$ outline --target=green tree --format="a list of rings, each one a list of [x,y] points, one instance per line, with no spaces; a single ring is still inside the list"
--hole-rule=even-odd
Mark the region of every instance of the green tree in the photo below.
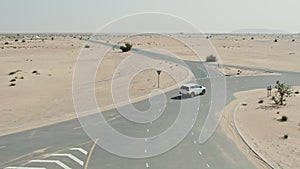
[[[275,96],[275,99],[274,100],[276,104],[278,104],[283,105],[284,103],[284,96],[286,96],[287,94],[287,96],[291,95],[292,91],[290,87],[291,86],[289,86],[284,83],[280,83],[280,81],[277,81],[275,87],[275,89],[277,89]]]

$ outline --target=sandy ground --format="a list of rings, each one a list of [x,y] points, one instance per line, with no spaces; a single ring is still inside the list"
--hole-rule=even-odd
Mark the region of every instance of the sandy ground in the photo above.
[[[299,64],[300,52],[300,35],[258,35],[254,36],[248,35],[212,35],[209,39],[213,44],[220,56],[222,63],[226,64],[235,65],[268,68],[278,70],[292,71],[299,72],[300,70]],[[276,38],[277,42],[274,42]]]
[[[0,61],[1,63],[0,72],[0,100],[1,104],[0,113],[1,117],[0,122],[0,135],[3,135],[46,125],[62,121],[69,119],[76,118],[72,97],[72,78],[75,64],[80,51],[96,51],[97,45],[93,44],[89,44],[90,48],[82,48],[84,45],[84,41],[80,40],[80,36],[71,35],[55,36],[52,41],[50,36],[41,37],[30,36],[15,38],[1,37]],[[114,49],[107,52],[102,61],[97,72],[95,81],[96,95],[97,101],[102,110],[114,108],[111,91],[112,78],[116,68],[123,60],[132,54],[131,52],[125,53],[121,53],[119,49]],[[156,69],[152,68],[143,70],[131,77],[125,76],[130,73],[131,69],[118,72],[117,79],[121,79],[120,83],[124,83],[128,81],[132,82],[128,87],[129,96],[132,102],[146,99],[153,89],[157,89],[157,76]],[[151,38],[146,36],[138,36],[140,37],[127,38],[119,42],[112,38],[106,37],[110,43],[118,43],[121,45],[127,40],[137,48],[150,50],[160,45],[162,50],[168,51],[182,59],[191,59],[193,57],[193,52],[186,50],[186,46],[179,42],[166,37],[151,36]],[[189,80],[191,73],[182,66],[173,62],[156,59],[147,58],[140,55],[136,55],[139,59],[155,67],[159,67],[164,71],[160,76],[160,89],[167,91],[178,88],[178,84],[174,81],[174,75],[183,83]],[[10,44],[3,44],[8,41]],[[94,62],[93,59],[87,62]],[[19,39],[16,43],[15,39]],[[25,42],[21,41],[25,38]],[[172,72],[172,74],[165,73]],[[187,51],[186,53],[181,51]]]
[[[219,68],[215,67],[226,76],[254,76],[261,75],[259,76],[266,75],[279,75],[279,73],[275,73],[271,71],[266,71],[254,70],[240,69],[232,67],[227,66],[223,66],[225,67]]]
[[[300,167],[300,134],[299,136],[300,128],[300,114],[298,114],[300,98],[299,94],[294,94],[290,97],[286,98],[287,102],[287,106],[281,106],[275,105],[271,99],[266,97],[266,93],[265,89],[254,90],[235,93],[237,99],[231,102],[226,108],[221,124],[222,127],[231,139],[233,139],[240,149],[247,154],[254,163],[260,168],[267,168],[262,161],[257,158],[255,154],[251,152],[246,145],[241,139],[234,128],[234,123],[233,119],[235,118],[237,127],[239,128],[242,136],[246,139],[250,146],[276,168],[289,169],[296,169]],[[279,121],[283,116],[287,116],[288,120],[285,122]],[[299,91],[300,87],[295,87],[293,91]],[[289,135],[287,139],[282,138],[285,134]],[[263,103],[259,104],[259,100],[263,100]]]

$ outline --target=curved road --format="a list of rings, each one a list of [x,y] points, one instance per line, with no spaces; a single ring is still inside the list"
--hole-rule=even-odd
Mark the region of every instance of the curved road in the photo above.
[[[193,99],[201,99],[199,112],[195,124],[190,132],[177,146],[163,154],[153,157],[142,159],[137,159],[125,158],[114,155],[104,150],[98,146],[94,147],[92,142],[83,130],[77,119],[72,120],[40,128],[0,137],[0,168],[18,167],[53,168],[84,168],[97,169],[101,168],[110,169],[140,169],[144,168],[185,169],[205,168],[240,169],[254,169],[255,167],[237,148],[231,140],[229,140],[219,128],[214,132],[211,138],[201,145],[197,142],[209,108],[211,94],[209,89],[205,96],[199,96]],[[129,135],[142,137],[154,135],[159,133],[172,124],[176,117],[180,102],[191,101],[188,99],[180,100],[177,96],[178,90],[167,92],[167,105],[162,117],[150,125],[139,125],[130,122],[118,115],[117,110],[110,110],[103,113],[110,125],[121,132]],[[278,80],[285,82],[291,85],[300,85],[300,73],[277,71],[283,75],[266,76],[226,77],[227,89],[227,104],[233,99],[233,93],[241,91],[260,88],[264,88],[269,85],[273,85]],[[193,72],[196,77],[199,78],[198,82],[209,88],[210,82],[210,78],[204,78],[203,63],[193,62],[186,62]],[[144,110],[149,107],[149,102],[146,100],[133,104],[137,109]],[[93,121],[95,114],[87,117],[90,121],[90,124],[95,126],[100,125],[96,120]],[[214,65],[206,65],[210,68]]]

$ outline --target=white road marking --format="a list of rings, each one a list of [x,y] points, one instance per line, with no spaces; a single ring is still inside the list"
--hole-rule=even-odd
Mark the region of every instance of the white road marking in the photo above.
[[[211,166],[207,163],[206,165],[208,169],[210,167]]]
[[[0,146],[0,149],[2,149],[6,148],[6,146]]]
[[[30,138],[32,138],[35,134],[37,131],[38,130],[34,130],[30,135]]]
[[[73,128],[75,130],[86,127],[90,125],[97,125],[103,123],[105,123],[104,121],[100,121],[102,122],[93,123],[85,125],[83,125]],[[110,122],[119,118],[123,116],[116,116],[114,117],[113,117],[110,119],[106,121],[106,123],[109,122]]]
[[[197,141],[195,139],[194,144],[197,144]]]
[[[145,142],[149,141],[147,140],[149,139],[145,138]]]
[[[146,150],[145,148],[144,153],[147,153],[147,149]]]
[[[149,164],[148,163],[145,164],[147,169],[148,167],[149,169]]]
[[[115,117],[114,117],[106,121],[108,122],[112,121],[118,118],[117,116]]]
[[[191,132],[192,135],[194,135],[194,132]]]
[[[56,160],[32,160],[28,162],[33,163],[55,163],[62,167],[62,168],[67,169],[72,169],[60,161]]]
[[[202,155],[201,151],[198,151],[199,155]]]
[[[79,129],[84,127],[85,126],[81,126],[73,128],[75,130]]]
[[[147,133],[148,132],[151,130],[147,129]]]
[[[31,167],[7,167],[3,169],[45,169],[47,168],[43,168]]]
[[[64,157],[68,157],[76,162],[82,166],[83,166],[84,162],[79,159],[73,155],[71,154],[52,154],[49,156],[55,156]]]
[[[88,153],[87,151],[82,148],[71,148],[68,150],[79,151],[85,155],[89,154]]]

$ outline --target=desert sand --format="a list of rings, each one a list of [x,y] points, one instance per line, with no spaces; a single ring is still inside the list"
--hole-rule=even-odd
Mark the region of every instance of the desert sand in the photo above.
[[[91,51],[96,50],[97,44],[89,43],[89,48],[84,47],[85,41],[81,40],[81,36],[77,35],[60,35],[52,36],[44,35],[36,36],[28,35],[25,37],[13,37],[3,36],[1,39],[0,59],[1,59],[0,75],[1,87],[1,106],[0,135],[12,133],[63,121],[78,117],[74,110],[72,95],[72,78],[75,64],[81,51]],[[105,56],[99,66],[95,80],[96,96],[98,104],[102,110],[114,108],[111,91],[111,84],[113,75],[116,68],[121,62],[132,53],[121,53],[119,49],[111,49]],[[113,41],[120,38],[113,38],[105,36],[102,40],[106,38],[109,43],[122,45],[126,40],[133,44],[139,49],[148,49],[157,48],[158,44],[162,46],[160,49],[169,51],[182,59],[197,58],[192,52],[178,53],[186,48],[183,44],[166,37],[146,36],[133,37],[132,39],[127,38],[123,41]],[[131,77],[125,77],[130,72],[119,72],[119,77],[125,81],[132,80],[128,90],[131,102],[135,102],[147,98],[153,89],[157,89],[157,78],[156,69],[146,69]],[[148,58],[144,57],[152,65],[169,71],[176,75],[182,83],[189,81],[191,77],[191,72],[179,64],[168,61]],[[166,73],[162,73],[160,77],[160,89],[167,91],[177,88],[179,84],[174,79],[171,74]],[[137,55],[137,57],[143,60],[142,55]],[[16,42],[15,39],[21,39]],[[21,41],[25,38],[25,42]],[[94,62],[93,60],[88,62]]]
[[[241,134],[241,135],[254,150],[275,168],[295,169],[300,167],[300,163],[299,159],[300,153],[300,139],[299,135],[300,129],[300,114],[298,114],[300,98],[299,94],[292,93],[291,97],[286,98],[286,106],[280,106],[275,104],[271,97],[266,97],[266,89],[258,89],[249,91],[239,92],[235,94],[236,100],[232,101],[226,108],[221,124],[222,127],[229,137],[235,141],[240,149],[248,155],[251,160],[261,168],[268,168],[245,144],[239,136],[237,131],[235,129],[235,124]],[[288,116],[288,121],[281,121],[282,116]],[[299,91],[300,87],[293,87],[294,91]],[[287,139],[283,138],[285,134],[289,135]],[[262,100],[264,103],[257,103]]]
[[[210,39],[220,56],[223,64],[235,65],[266,68],[278,70],[290,71],[299,72],[300,70],[299,64],[300,46],[300,35],[218,35],[213,35]]]

